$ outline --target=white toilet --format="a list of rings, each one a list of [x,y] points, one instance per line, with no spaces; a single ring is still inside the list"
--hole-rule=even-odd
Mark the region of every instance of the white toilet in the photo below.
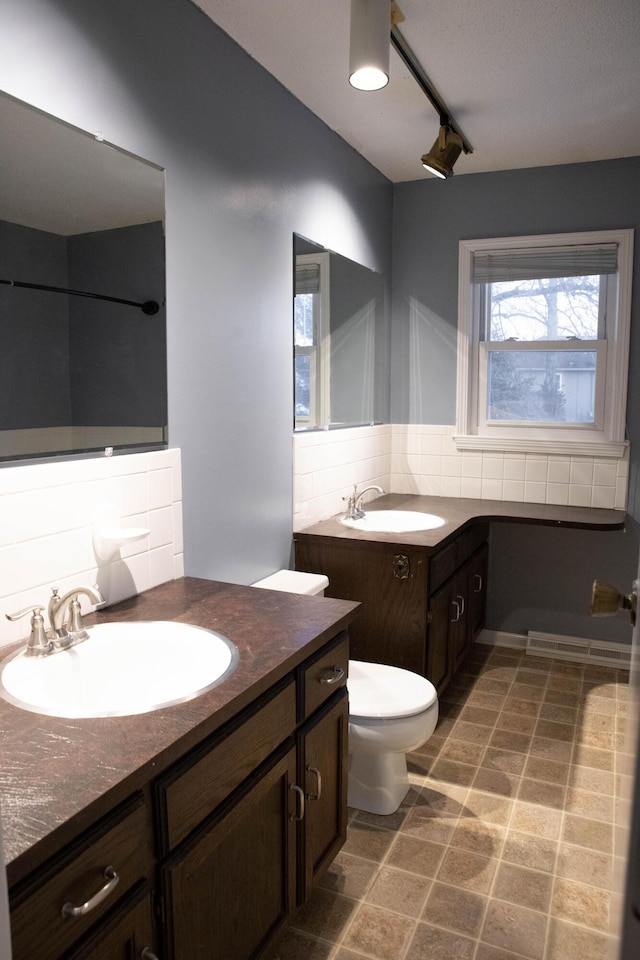
[[[371,813],[387,815],[395,812],[408,792],[409,786],[406,753],[416,749],[429,739],[435,729],[438,717],[437,689],[425,678],[412,672],[388,665],[350,660],[348,681],[349,701],[349,754],[348,805]],[[319,596],[329,584],[326,576],[286,570],[282,570],[252,585],[256,587]]]

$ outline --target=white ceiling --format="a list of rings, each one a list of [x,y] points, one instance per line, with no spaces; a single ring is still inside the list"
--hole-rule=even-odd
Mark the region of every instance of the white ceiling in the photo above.
[[[455,167],[455,175],[640,155],[640,0],[397,0],[406,19],[399,29],[475,152],[461,156]],[[430,178],[419,161],[438,135],[438,115],[392,48],[390,84],[382,91],[365,93],[351,89],[348,78],[350,0],[194,0],[202,10],[301,101],[393,182]]]

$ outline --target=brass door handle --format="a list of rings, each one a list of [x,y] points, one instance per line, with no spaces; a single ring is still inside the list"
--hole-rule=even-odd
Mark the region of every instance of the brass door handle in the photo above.
[[[636,619],[637,600],[636,591],[639,582],[634,580],[634,590],[628,595],[624,595],[614,586],[605,582],[595,580],[593,583],[590,609],[592,616],[597,617],[613,616],[620,610],[629,610],[631,622],[635,627]]]

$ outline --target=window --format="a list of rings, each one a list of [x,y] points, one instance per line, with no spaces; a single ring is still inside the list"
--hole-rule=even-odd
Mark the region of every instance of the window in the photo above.
[[[625,446],[625,415],[630,314],[633,231],[624,231],[467,241],[460,242],[457,427],[455,440],[458,448],[612,456],[622,456]]]
[[[326,253],[300,255],[296,257],[294,310],[295,426],[309,428],[317,427],[328,422],[329,398],[329,352],[328,309],[329,257]]]

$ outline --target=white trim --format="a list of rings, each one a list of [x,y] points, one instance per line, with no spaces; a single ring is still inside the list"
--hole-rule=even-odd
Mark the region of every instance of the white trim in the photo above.
[[[559,453],[600,457],[622,457],[628,444],[624,441],[625,427],[631,304],[633,248],[633,229],[579,233],[467,240],[459,242],[459,302],[456,430],[454,440],[458,449]],[[616,315],[609,318],[608,344],[604,385],[599,388],[607,399],[602,429],[576,426],[522,426],[490,424],[486,429],[490,436],[480,436],[477,379],[479,364],[479,335],[471,279],[472,258],[475,252],[495,249],[577,245],[612,242],[618,245],[618,286]],[[563,439],[554,438],[561,430]]]

